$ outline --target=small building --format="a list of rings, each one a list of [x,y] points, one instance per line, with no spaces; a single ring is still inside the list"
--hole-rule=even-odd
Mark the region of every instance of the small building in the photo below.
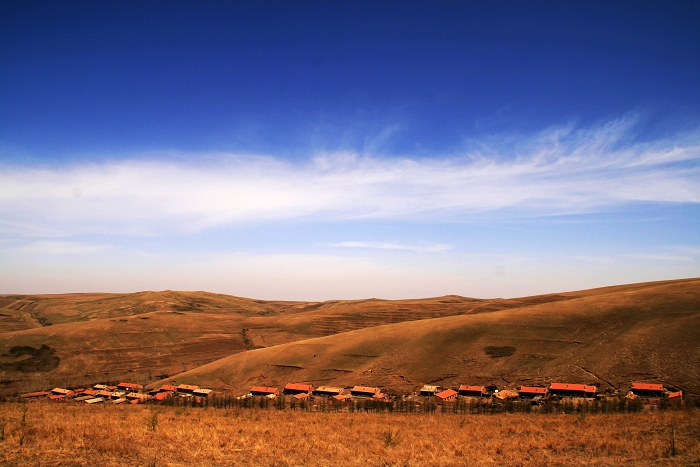
[[[485,386],[461,385],[458,389],[458,395],[466,397],[488,397],[488,392]]]
[[[176,391],[179,393],[186,394],[192,394],[195,390],[199,389],[199,387],[194,385],[181,384],[176,387]]]
[[[49,395],[48,398],[53,401],[65,400],[66,398],[66,396],[62,395],[57,395],[51,394],[53,395]]]
[[[293,395],[305,393],[311,394],[313,392],[314,388],[312,385],[308,384],[292,383],[288,383],[284,388],[283,393],[289,395]]]
[[[526,398],[533,398],[538,396],[545,397],[548,395],[548,389],[541,387],[521,386],[520,390],[518,390],[518,396]]]
[[[74,401],[79,402],[83,402],[89,399],[92,399],[93,397],[94,396],[87,395],[83,395],[73,399]]]
[[[634,382],[631,388],[631,392],[635,395],[641,397],[656,397],[660,398],[664,396],[665,392],[664,388],[662,384],[654,384]]]
[[[212,389],[200,388],[193,391],[193,395],[199,397],[207,397],[212,393]]]
[[[255,386],[250,389],[249,396],[271,397],[275,397],[279,396],[279,388],[269,387]]]
[[[55,388],[51,390],[51,395],[58,396],[69,397],[74,395],[74,393],[72,390],[60,388]]]
[[[313,391],[313,394],[317,396],[324,396],[331,397],[344,394],[345,391],[344,388],[338,387],[320,386]]]
[[[117,385],[117,389],[125,391],[130,392],[136,391],[141,389],[144,387],[142,385],[135,383],[121,382]]]
[[[81,394],[84,396],[89,396],[93,397],[97,396],[98,391],[91,389],[86,389],[81,392]]]
[[[552,383],[549,388],[549,393],[555,395],[565,397],[580,397],[591,398],[596,397],[597,387],[595,386],[579,384],[559,383]]]
[[[457,399],[458,392],[452,389],[447,389],[440,392],[434,396],[436,404],[440,404],[453,402]]]
[[[354,386],[351,390],[351,396],[355,397],[374,398],[381,393],[381,389],[377,387]]]
[[[429,385],[424,385],[419,392],[420,397],[421,396],[428,397],[432,397],[434,396],[442,390],[439,386]]]
[[[93,404],[100,403],[104,402],[104,399],[100,397],[95,397],[97,398],[93,398],[85,400],[84,402],[88,404]]]
[[[113,393],[112,391],[104,390],[99,390],[95,395],[95,397],[110,399],[111,398]]]
[[[93,389],[98,391],[101,390],[107,390],[108,388],[108,386],[103,384],[95,384],[94,386],[93,384]]]
[[[160,392],[177,392],[177,386],[171,385],[163,385],[157,390]]]
[[[34,399],[41,398],[49,396],[50,393],[45,391],[39,391],[37,392],[32,392],[24,394],[21,395],[22,398],[27,399]]]
[[[125,397],[120,397],[120,398],[113,400],[112,401],[113,404],[121,404],[127,402],[127,398]]]

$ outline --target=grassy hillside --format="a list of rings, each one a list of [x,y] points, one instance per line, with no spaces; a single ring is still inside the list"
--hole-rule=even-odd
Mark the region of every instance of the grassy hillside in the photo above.
[[[382,324],[467,313],[490,302],[456,297],[399,301],[367,300],[315,302],[277,302],[248,299],[202,292],[178,292],[166,291],[129,294],[78,294],[45,296],[0,296],[0,390],[6,393],[58,384],[67,385],[109,380],[128,379],[144,382],[179,373],[238,352]]]
[[[511,304],[521,302],[515,307],[498,306],[508,301],[487,302],[468,314],[378,326],[236,354],[173,377],[173,381],[212,385],[243,392],[254,384],[277,386],[293,381],[349,386],[356,384],[373,385],[412,390],[425,383],[454,386],[460,383],[493,383],[498,385],[541,384],[556,380],[590,383],[605,387],[625,387],[633,380],[662,381],[698,395],[700,390],[700,279],[614,287],[560,295],[553,301],[543,297],[515,300]]]

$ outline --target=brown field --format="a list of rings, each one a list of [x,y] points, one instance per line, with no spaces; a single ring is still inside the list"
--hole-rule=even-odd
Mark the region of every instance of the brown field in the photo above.
[[[0,466],[228,466],[232,465],[251,466],[423,466],[497,465],[502,466],[700,466],[700,413],[697,409],[639,414],[581,415],[504,414],[492,415],[397,414],[300,412],[252,409],[234,410],[161,407],[34,403],[30,404],[0,403]]]
[[[154,386],[165,381],[202,385],[243,394],[253,385],[282,386],[289,382],[350,386],[358,384],[413,392],[427,382],[447,387],[462,384],[494,384],[500,388],[542,384],[558,381],[594,384],[601,389],[627,389],[632,381],[660,382],[694,396],[700,394],[700,278],[628,285],[512,299],[477,299],[454,296],[409,300],[361,300],[314,302],[270,302],[202,292],[143,292],[132,294],[0,295],[0,394],[128,380]]]

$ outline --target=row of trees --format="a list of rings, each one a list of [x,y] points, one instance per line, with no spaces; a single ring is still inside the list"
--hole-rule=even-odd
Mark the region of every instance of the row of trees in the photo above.
[[[431,399],[417,400],[397,399],[386,401],[367,399],[357,399],[346,402],[337,401],[331,398],[316,398],[312,400],[299,400],[280,397],[275,399],[252,397],[240,398],[224,395],[205,398],[185,398],[177,397],[166,399],[162,404],[174,406],[225,408],[249,408],[330,412],[335,411],[364,412],[380,413],[384,412],[411,413],[486,414],[505,413],[525,413],[536,412],[548,414],[557,413],[579,414],[598,413],[631,413],[644,411],[645,404],[643,399],[629,399],[624,397],[574,401],[570,399],[550,399],[534,404],[528,400],[506,400],[460,399],[452,403],[438,405]],[[684,400],[683,404],[670,404],[668,400],[662,399],[652,406],[652,410],[661,410],[700,407],[700,401],[691,397]]]

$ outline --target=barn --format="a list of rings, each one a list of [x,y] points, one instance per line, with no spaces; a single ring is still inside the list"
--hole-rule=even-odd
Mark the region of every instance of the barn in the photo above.
[[[381,392],[381,388],[376,387],[354,386],[351,390],[351,395],[355,397],[373,398],[378,396]]]
[[[331,397],[344,394],[345,390],[344,388],[338,387],[320,386],[313,391],[314,395],[318,396],[322,396]]]
[[[436,404],[440,404],[453,402],[457,399],[458,392],[452,389],[447,389],[440,392],[434,396]]]
[[[468,397],[488,397],[488,392],[485,386],[460,385],[458,389],[458,395]]]
[[[250,389],[249,394],[251,396],[271,397],[275,397],[279,395],[279,389],[272,387],[255,386]]]
[[[539,387],[525,386],[521,386],[520,390],[518,390],[519,397],[529,398],[533,398],[539,396],[544,397],[548,395],[548,388]]]
[[[442,389],[438,386],[430,385],[424,385],[419,392],[419,396],[428,397],[432,397],[439,393]]]
[[[549,393],[555,395],[563,397],[581,397],[591,398],[596,397],[597,387],[595,386],[579,384],[559,383],[552,383],[549,388]]]
[[[292,383],[288,383],[284,388],[283,393],[287,395],[293,395],[305,393],[310,394],[313,392],[314,388],[311,384]]]
[[[634,382],[631,388],[631,392],[635,395],[641,397],[655,397],[662,398],[665,394],[665,390],[662,384],[653,384],[646,383]]]

